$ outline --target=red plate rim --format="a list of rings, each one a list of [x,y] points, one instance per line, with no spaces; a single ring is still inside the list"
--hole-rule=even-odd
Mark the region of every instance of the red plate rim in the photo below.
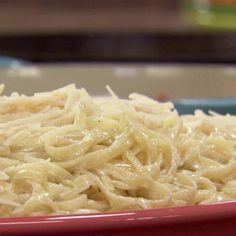
[[[176,224],[211,220],[236,218],[236,201],[220,203],[208,205],[202,205],[182,207],[155,209],[134,211],[118,212],[93,214],[67,215],[45,216],[29,217],[7,218],[0,218],[0,234],[7,234],[16,233],[16,230],[21,233],[27,232],[28,233],[34,233],[40,231],[41,233],[46,232],[53,232],[58,231],[69,232],[71,231],[82,232],[90,230],[93,231],[115,229],[137,227],[146,227]]]

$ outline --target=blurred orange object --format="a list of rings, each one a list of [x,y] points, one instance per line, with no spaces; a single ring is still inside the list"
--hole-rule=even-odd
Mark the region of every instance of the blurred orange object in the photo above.
[[[236,0],[207,0],[204,2],[209,2],[215,4],[227,4],[231,5],[232,4],[236,4]]]

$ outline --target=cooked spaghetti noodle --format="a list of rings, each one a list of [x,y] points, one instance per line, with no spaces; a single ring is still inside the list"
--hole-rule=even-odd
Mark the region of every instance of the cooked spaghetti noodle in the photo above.
[[[216,114],[206,115],[198,110],[194,115],[180,116],[174,109],[172,103],[159,103],[147,97],[137,94],[131,94],[129,100],[121,100],[110,90],[111,96],[103,99],[91,98],[84,89],[78,89],[73,85],[68,86],[48,93],[38,93],[31,97],[14,93],[10,96],[0,96],[0,217],[60,214],[91,213],[139,209],[157,208],[214,203],[221,201],[230,201],[236,199],[236,117],[228,115],[224,116]],[[3,92],[3,85],[0,89]]]

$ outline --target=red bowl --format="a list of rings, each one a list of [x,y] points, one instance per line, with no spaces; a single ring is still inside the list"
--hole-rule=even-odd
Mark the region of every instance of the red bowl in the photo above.
[[[66,236],[83,235],[87,236],[92,235],[114,236],[127,235],[132,235],[139,236],[143,235],[148,236],[155,235],[168,236],[172,235],[176,236],[191,235],[191,236],[198,235],[216,236],[217,235],[236,235],[236,202],[229,202],[225,203],[222,203],[210,205],[203,205],[187,207],[160,209],[145,210],[141,211],[122,212],[98,214],[76,215],[49,216],[39,217],[11,218],[0,218],[0,236],[27,235],[38,235],[51,236],[55,235],[59,236],[66,235]]]

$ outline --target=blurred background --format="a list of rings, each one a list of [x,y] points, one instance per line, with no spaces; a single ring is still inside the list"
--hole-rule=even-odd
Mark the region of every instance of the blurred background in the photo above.
[[[17,58],[37,63],[52,62],[156,62],[193,63],[197,62],[206,63],[236,63],[236,0],[189,0],[183,1],[175,0],[49,0],[0,0],[0,55]]]

